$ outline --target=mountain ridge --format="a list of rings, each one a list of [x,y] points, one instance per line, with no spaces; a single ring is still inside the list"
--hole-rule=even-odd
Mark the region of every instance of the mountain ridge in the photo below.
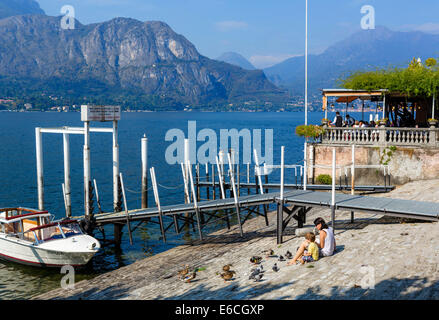
[[[420,57],[424,59],[439,56],[439,35],[428,34],[418,31],[407,32],[395,31],[380,26],[373,30],[364,30],[357,32],[327,48],[324,52],[318,55],[309,55],[309,80],[310,90],[316,91],[323,88],[336,87],[339,78],[360,70],[372,70],[377,68],[398,67],[407,66],[413,57]],[[274,66],[264,69],[265,74],[274,84],[283,87],[297,88],[295,93],[302,94],[304,79],[304,56],[288,59]]]
[[[114,95],[130,94],[135,101],[135,96],[145,104],[151,105],[176,104],[181,108],[185,105],[222,104],[252,100],[264,101],[270,98],[284,100],[284,93],[269,81],[261,70],[248,71],[226,63],[209,59],[199,54],[194,45],[183,36],[176,33],[165,23],[160,21],[149,21],[143,22],[129,18],[115,18],[105,22],[86,25],[77,22],[75,30],[63,30],[60,26],[61,17],[54,17],[38,15],[11,16],[0,21],[0,41],[4,44],[0,49],[0,93],[6,96],[15,90],[8,80],[28,92],[38,93],[38,84],[47,94],[55,92],[72,92],[72,96],[105,96],[107,91]],[[33,79],[37,82],[30,86],[28,79]]]

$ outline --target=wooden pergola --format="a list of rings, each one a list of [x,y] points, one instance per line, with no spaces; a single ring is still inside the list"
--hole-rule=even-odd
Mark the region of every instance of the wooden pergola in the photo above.
[[[364,107],[364,101],[382,98],[383,104],[383,118],[385,118],[386,108],[386,94],[388,94],[388,89],[383,89],[372,91],[361,90],[343,89],[322,89],[323,101],[323,108],[325,111],[325,117],[327,120],[327,113],[328,97],[337,97],[336,102],[342,103],[346,103],[346,111],[349,104],[350,103],[358,99],[363,100],[363,109]]]

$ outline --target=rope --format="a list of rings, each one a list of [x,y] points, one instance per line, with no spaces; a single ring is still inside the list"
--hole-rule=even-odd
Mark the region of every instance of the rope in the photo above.
[[[159,186],[165,189],[170,190],[174,190],[178,189],[185,186],[183,185],[185,184],[183,184],[176,186],[165,186],[158,183],[157,182],[158,186]]]

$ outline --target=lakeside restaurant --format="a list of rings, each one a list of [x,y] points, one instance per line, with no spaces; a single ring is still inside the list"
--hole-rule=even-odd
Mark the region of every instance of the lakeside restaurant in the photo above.
[[[386,89],[372,91],[343,89],[322,89],[322,103],[325,116],[322,123],[326,130],[322,137],[322,143],[379,145],[385,145],[438,146],[438,134],[437,123],[435,119],[435,103],[434,98],[420,97],[410,97],[404,94],[391,92]],[[361,117],[362,125],[336,127],[332,126],[328,117],[328,103],[334,108],[334,103],[346,103],[345,111],[341,113],[345,124],[350,104],[359,100],[356,104],[361,106]],[[373,105],[375,102],[375,116],[370,115],[369,119],[364,119],[364,110],[366,101]]]

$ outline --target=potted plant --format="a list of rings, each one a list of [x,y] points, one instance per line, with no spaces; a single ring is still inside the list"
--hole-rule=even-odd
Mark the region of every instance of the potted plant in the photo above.
[[[316,125],[301,125],[296,127],[296,135],[304,137],[308,139],[311,138],[316,141],[319,137],[325,133],[325,129],[320,126]]]
[[[327,118],[323,118],[321,121],[321,124],[324,126],[329,126],[329,123],[332,122],[328,119]]]
[[[438,122],[438,120],[436,119],[431,118],[427,120],[429,121],[428,122],[431,127],[436,127],[436,126]]]
[[[388,121],[388,118],[384,118],[378,121],[378,125],[381,127],[385,127]]]

